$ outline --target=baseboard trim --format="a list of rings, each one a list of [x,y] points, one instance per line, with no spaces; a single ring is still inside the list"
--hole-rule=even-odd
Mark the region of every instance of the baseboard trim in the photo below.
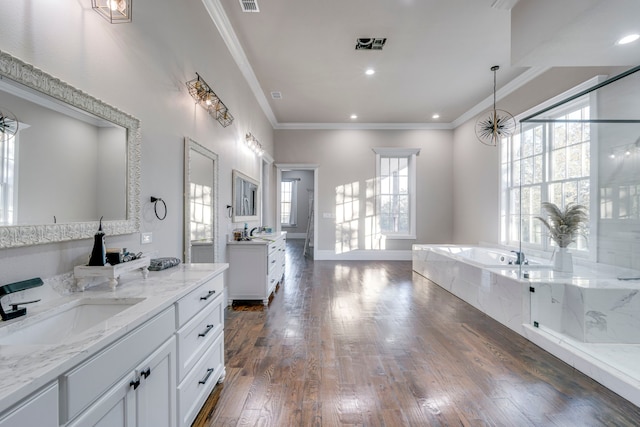
[[[299,233],[287,232],[287,239],[306,239],[306,233]]]
[[[316,250],[314,253],[314,260],[351,260],[374,261],[408,261],[412,260],[412,250],[356,250],[338,254],[330,250]]]

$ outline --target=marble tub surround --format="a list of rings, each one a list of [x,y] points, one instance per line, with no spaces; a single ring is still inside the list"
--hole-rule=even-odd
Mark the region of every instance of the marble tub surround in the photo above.
[[[0,337],[10,333],[47,316],[49,312],[57,307],[75,300],[100,299],[120,300],[135,304],[109,318],[108,322],[103,322],[83,332],[55,344],[46,344],[26,345],[22,344],[0,345],[0,412],[36,391],[85,359],[92,354],[109,345],[172,305],[176,301],[204,282],[227,269],[229,264],[182,264],[173,268],[157,272],[151,272],[145,281],[137,271],[122,275],[118,288],[111,290],[107,282],[84,291],[60,295],[51,291],[38,303],[31,305],[25,317],[0,323]]]
[[[528,281],[520,280],[514,266],[505,265],[500,268],[486,268],[477,261],[471,261],[459,253],[468,251],[469,247],[458,250],[456,246],[446,245],[413,245],[413,270],[422,275],[511,329],[521,334],[523,323],[529,323],[529,288]]]
[[[479,263],[458,256],[454,245],[413,245],[413,270],[429,279],[579,370],[634,403],[640,406],[640,344],[636,344],[640,331],[640,280],[618,280],[636,277],[637,271],[601,264],[591,264],[584,260],[576,260],[573,273],[560,273],[548,268],[532,268],[525,266],[482,267]],[[532,326],[535,320],[540,327]]]
[[[531,285],[536,291],[531,296],[532,316],[531,320],[539,325],[569,336],[581,342],[594,343],[640,344],[640,280],[620,280],[616,277],[638,277],[634,271],[603,266],[591,268],[584,266],[577,266],[572,276],[543,271],[531,271],[529,276]]]

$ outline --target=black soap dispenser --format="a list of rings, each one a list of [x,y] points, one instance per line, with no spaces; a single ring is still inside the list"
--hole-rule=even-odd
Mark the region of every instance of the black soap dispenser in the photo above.
[[[89,262],[88,266],[104,266],[106,263],[106,252],[105,235],[102,229],[102,216],[100,219],[99,228],[94,237],[94,244],[93,248]]]

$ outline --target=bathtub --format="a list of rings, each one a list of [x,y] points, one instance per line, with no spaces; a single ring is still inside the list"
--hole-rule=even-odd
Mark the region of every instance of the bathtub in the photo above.
[[[515,254],[507,250],[477,246],[435,245],[413,245],[413,270],[429,279],[520,334],[524,323],[545,327],[583,342],[594,343],[640,344],[640,280],[621,280],[635,277],[640,279],[640,272],[606,265],[582,263],[574,265],[574,274],[561,274],[553,271],[551,261],[529,258],[526,265],[515,265]]]
[[[484,268],[501,268],[507,266],[516,266],[516,256],[515,252],[493,248],[474,246],[459,246],[443,245],[433,246],[429,245],[434,251],[438,251],[444,254],[449,254],[452,256]],[[551,263],[547,261],[531,259],[527,259],[526,264],[529,269],[539,268],[552,268]]]
[[[413,271],[430,280],[617,393],[640,406],[640,328],[640,279],[640,272],[605,265],[575,262],[573,274],[560,274],[553,271],[549,261],[530,259],[528,265],[514,266],[515,255],[508,250],[475,246],[435,245],[418,245],[412,245]]]

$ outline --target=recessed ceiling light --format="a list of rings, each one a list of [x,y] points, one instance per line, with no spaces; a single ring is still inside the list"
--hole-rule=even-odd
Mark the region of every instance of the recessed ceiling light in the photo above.
[[[355,114],[353,114],[349,117],[352,119],[356,119],[359,117]]]
[[[638,34],[630,34],[618,40],[617,44],[622,45],[634,42],[640,38],[640,35]]]
[[[436,113],[437,114],[433,114],[432,117],[432,119],[436,119],[440,118],[440,115]]]
[[[370,68],[365,71],[366,76],[367,75],[371,75],[375,74],[375,70]]]

